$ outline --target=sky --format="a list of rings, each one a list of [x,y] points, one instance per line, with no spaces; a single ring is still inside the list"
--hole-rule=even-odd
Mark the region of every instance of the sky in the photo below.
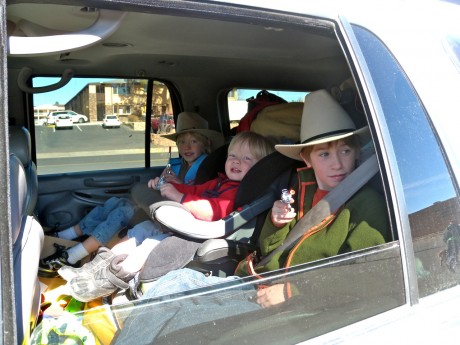
[[[89,81],[93,82],[95,81],[99,82],[111,80],[115,78],[106,79],[102,79],[72,78],[68,84],[58,90],[46,93],[34,94],[34,105],[37,106],[47,104],[54,104],[57,102],[62,105],[68,102],[71,98],[75,96],[75,91],[78,91],[84,88],[84,86],[88,84]],[[59,81],[59,78],[43,78],[33,78],[33,86],[43,86],[53,84]]]

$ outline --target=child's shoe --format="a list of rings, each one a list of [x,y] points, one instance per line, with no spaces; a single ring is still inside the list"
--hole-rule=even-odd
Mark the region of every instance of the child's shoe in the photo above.
[[[128,255],[119,255],[114,257],[110,264],[106,267],[92,274],[85,273],[81,272],[67,284],[72,296],[79,301],[86,302],[102,297],[109,296],[119,289],[125,289],[129,288],[128,282],[137,274],[124,271],[120,265]]]
[[[80,275],[84,275],[83,276],[96,274],[97,271],[104,269],[107,267],[115,256],[113,252],[109,249],[105,247],[100,247],[97,252],[96,256],[90,261],[86,263],[81,267],[77,268],[70,266],[63,266],[58,270],[58,274],[63,278],[68,281],[70,281],[74,278]]]
[[[79,262],[72,264],[68,262],[68,256],[67,249],[65,246],[55,243],[53,244],[56,249],[55,253],[45,258],[40,260],[38,274],[39,276],[47,278],[51,278],[58,277],[58,271],[61,267],[66,266],[78,267]]]

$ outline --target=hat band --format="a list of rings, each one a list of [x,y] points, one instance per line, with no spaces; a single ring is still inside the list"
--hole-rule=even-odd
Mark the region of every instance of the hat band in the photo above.
[[[301,142],[303,143],[300,144],[305,144],[321,138],[329,137],[335,135],[336,135],[352,132],[356,129],[351,128],[350,129],[346,129],[328,132],[323,134],[311,137]]]

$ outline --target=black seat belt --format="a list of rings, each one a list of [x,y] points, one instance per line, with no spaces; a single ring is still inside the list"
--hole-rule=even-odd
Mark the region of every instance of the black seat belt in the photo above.
[[[374,154],[357,168],[338,185],[332,190],[312,208],[297,222],[291,230],[283,243],[262,259],[256,266],[263,266],[269,262],[273,256],[282,251],[291,249],[307,230],[318,224],[324,219],[344,204],[348,200],[378,172],[378,165],[376,155]]]

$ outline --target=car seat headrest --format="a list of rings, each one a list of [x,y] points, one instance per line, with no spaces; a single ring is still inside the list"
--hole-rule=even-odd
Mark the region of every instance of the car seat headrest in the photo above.
[[[26,128],[19,126],[9,126],[9,144],[10,152],[15,154],[20,160],[24,167],[27,168],[31,161],[31,141],[30,134]]]

